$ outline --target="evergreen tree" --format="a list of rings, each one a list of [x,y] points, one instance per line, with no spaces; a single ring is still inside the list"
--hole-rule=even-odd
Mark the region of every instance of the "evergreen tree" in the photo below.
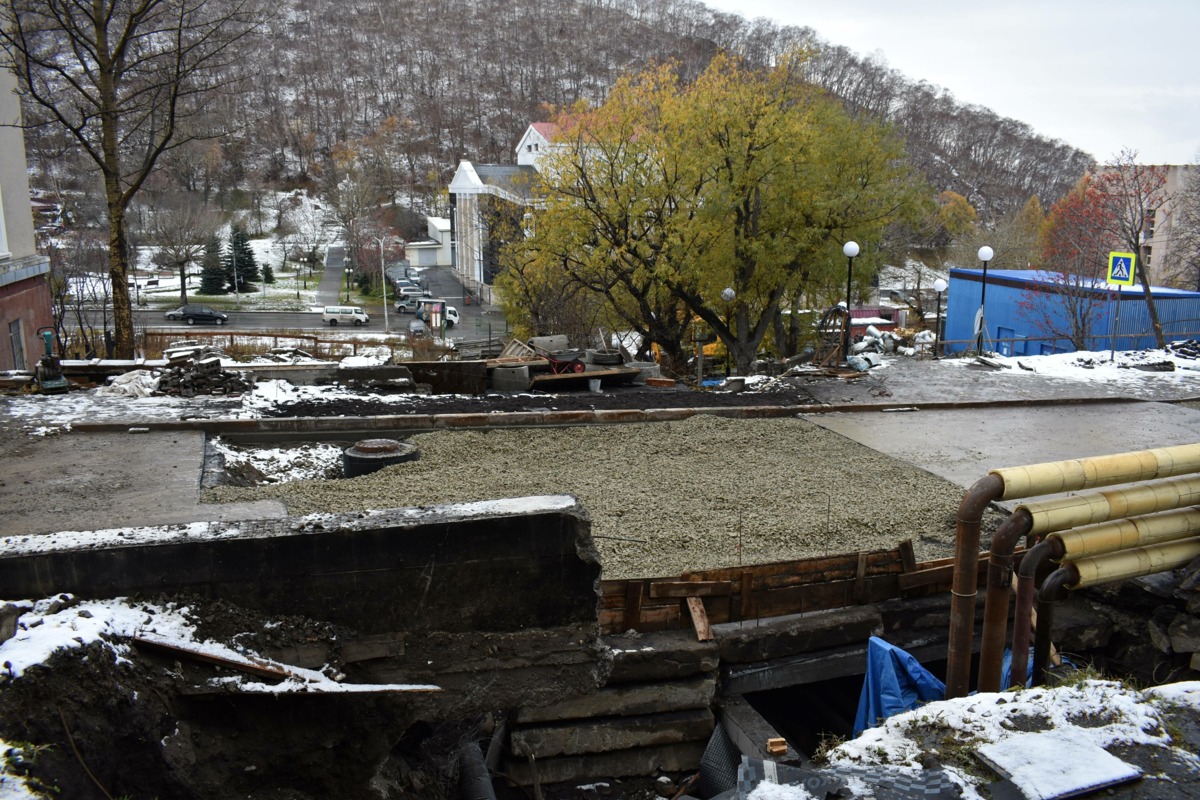
[[[205,243],[204,255],[201,264],[201,276],[199,293],[205,295],[218,295],[227,293],[227,280],[222,260],[221,245],[216,235],[211,235]]]
[[[222,261],[228,284],[232,290],[241,293],[255,290],[252,284],[261,280],[259,268],[245,231],[241,226],[234,224],[231,233],[229,250],[225,254]]]
[[[264,263],[261,268],[262,278],[262,282],[265,284],[275,284],[275,278],[274,273],[269,263]]]

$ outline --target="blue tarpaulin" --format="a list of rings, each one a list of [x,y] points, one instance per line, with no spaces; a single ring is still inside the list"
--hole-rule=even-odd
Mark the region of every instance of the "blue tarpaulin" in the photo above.
[[[881,720],[898,713],[912,709],[925,702],[944,699],[946,685],[929,672],[909,653],[877,637],[870,637],[865,677],[854,726],[855,737]]]

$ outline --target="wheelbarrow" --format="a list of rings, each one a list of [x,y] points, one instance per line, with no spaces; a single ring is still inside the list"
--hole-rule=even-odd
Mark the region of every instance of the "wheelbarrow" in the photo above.
[[[586,366],[581,357],[582,353],[578,350],[560,350],[550,351],[534,346],[534,351],[547,360],[552,374],[557,375],[564,374],[581,373],[586,370]]]

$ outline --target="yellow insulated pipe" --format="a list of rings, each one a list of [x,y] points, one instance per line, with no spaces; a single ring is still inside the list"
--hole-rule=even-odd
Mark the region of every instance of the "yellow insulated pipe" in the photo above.
[[[1187,539],[1100,555],[1069,562],[1079,576],[1079,580],[1068,587],[1073,589],[1163,572],[1185,566],[1200,555],[1200,536]]]
[[[1148,484],[1020,504],[1017,508],[1029,512],[1032,521],[1030,533],[1040,536],[1055,531],[1062,531],[1111,520],[1200,504],[1200,475],[1189,475]]]
[[[1115,520],[1065,531],[1051,533],[1046,539],[1061,541],[1063,548],[1062,560],[1071,560],[1108,553],[1123,549],[1141,547],[1200,535],[1200,506],[1133,518]]]
[[[1200,443],[1120,454],[1076,459],[994,470],[990,472],[1003,480],[1003,493],[999,499],[1005,500],[1088,489],[1098,486],[1111,485],[1169,477],[1190,473],[1200,472]]]

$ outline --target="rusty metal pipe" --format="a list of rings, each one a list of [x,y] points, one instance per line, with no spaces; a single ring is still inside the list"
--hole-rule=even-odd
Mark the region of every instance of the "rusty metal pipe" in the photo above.
[[[1012,644],[1012,656],[1010,676],[1010,686],[1023,686],[1028,676],[1028,654],[1030,631],[1032,626],[1033,608],[1037,585],[1037,576],[1047,564],[1062,557],[1061,540],[1047,539],[1038,543],[1025,554],[1017,571],[1017,583]]]
[[[968,489],[960,503],[956,531],[956,543],[947,664],[946,697],[951,698],[965,696],[969,690],[970,670],[979,550],[979,537],[982,515],[988,504],[994,501],[1088,489],[1095,487],[1156,479],[1200,472],[1200,443],[1113,455],[1076,459],[994,470]]]
[[[969,690],[971,658],[973,647],[975,605],[978,583],[977,577],[981,523],[983,514],[989,505],[1004,494],[1004,480],[998,475],[992,473],[979,480],[965,492],[959,506],[956,525],[956,546],[951,595],[951,614],[947,660],[946,699],[965,696]]]
[[[1035,649],[1032,685],[1039,686],[1044,683],[1047,666],[1050,658],[1051,642],[1051,630],[1055,605],[1065,598],[1068,586],[1077,584],[1080,576],[1072,564],[1067,564],[1052,573],[1046,579],[1037,593],[1037,602],[1038,624],[1035,640]]]
[[[1018,541],[1030,532],[1032,525],[1032,516],[1024,508],[1019,508],[999,526],[993,536],[990,549],[977,687],[979,691],[995,692],[1001,689],[1000,685],[1013,573],[1013,552]]]

